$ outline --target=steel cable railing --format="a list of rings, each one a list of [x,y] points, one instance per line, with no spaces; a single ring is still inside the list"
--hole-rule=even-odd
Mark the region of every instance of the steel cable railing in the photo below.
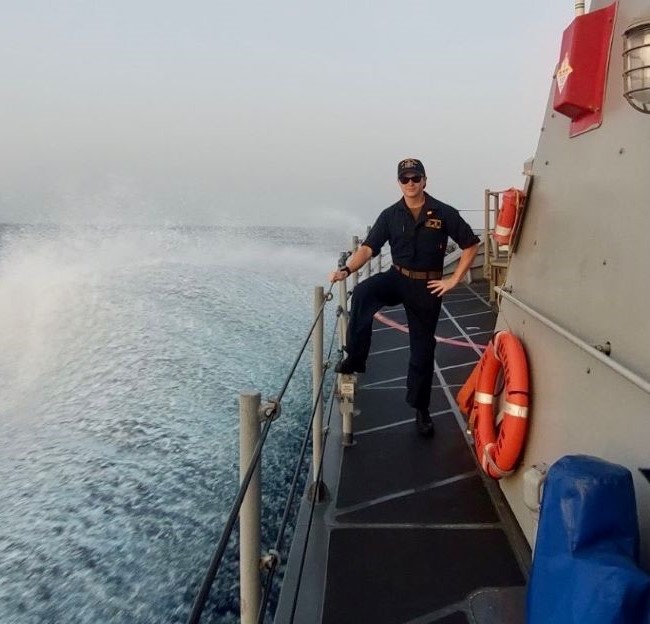
[[[199,624],[212,584],[216,576],[241,507],[249,485],[260,458],[262,449],[272,422],[270,418],[265,423],[248,468],[232,507],[217,547],[215,551],[186,624]]]
[[[300,563],[292,605],[291,613],[289,623],[293,624],[297,607],[298,598],[300,590],[302,576],[304,568],[312,523],[315,508],[316,498],[314,497],[311,502],[310,511]],[[329,400],[327,425],[325,429],[323,444],[323,449],[325,448],[329,434],[329,427],[331,419],[335,393],[335,386],[331,391]],[[322,479],[322,472],[324,451],[321,456],[315,482],[318,487]]]
[[[331,295],[334,284],[332,283],[326,293],[319,313],[317,314],[305,340],[293,364],[281,390],[275,400],[280,403],[302,356],[308,344],[314,330],[323,312],[325,304],[331,299]]]
[[[267,415],[267,419],[261,432],[260,437],[255,447],[247,470],[241,482],[239,490],[231,509],[219,542],[212,557],[208,568],[192,608],[187,624],[199,624],[211,588],[224,556],[226,548],[249,486],[256,468],[260,460],[262,450],[279,404],[286,391],[301,358],[307,346],[316,326],[324,312],[325,305],[330,301],[333,284],[331,284],[307,335],[278,396],[274,400],[274,406]]]
[[[296,463],[296,467],[278,533],[273,549],[279,555],[282,550],[285,533],[297,489],[303,463],[310,437],[318,402],[322,396],[325,378],[325,372],[320,381],[318,392],[314,400],[314,404],[306,432],[303,438],[300,455]],[[262,624],[268,607],[273,580],[280,561],[276,556],[268,567],[263,596],[258,615],[258,624]],[[333,329],[326,362],[329,364],[338,328],[336,323]],[[318,487],[320,479],[315,477],[316,488]],[[311,502],[317,500],[315,494]]]

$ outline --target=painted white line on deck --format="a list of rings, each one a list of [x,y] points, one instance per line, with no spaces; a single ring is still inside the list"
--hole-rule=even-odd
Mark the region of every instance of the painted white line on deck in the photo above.
[[[446,371],[451,369],[460,368],[471,365],[475,365],[478,360],[478,359],[470,362],[460,363],[462,364],[451,365],[444,367],[440,367],[439,370],[442,371]]]
[[[450,300],[446,297],[443,297],[443,303],[445,303],[448,305],[463,304],[476,302],[476,300],[475,299],[471,300],[466,299],[462,300],[456,299],[458,300]]]
[[[374,351],[369,353],[369,357],[375,355],[379,355],[403,350],[407,350],[409,349],[409,345],[405,345],[403,346],[397,347],[389,349],[377,351]]]
[[[470,604],[468,599],[449,605],[437,610],[404,622],[401,624],[430,624],[449,616],[460,612],[465,614],[470,613]],[[473,617],[471,621],[475,621]]]
[[[336,511],[337,516],[365,509],[406,496],[442,487],[474,477],[478,475],[478,470],[475,470],[463,473],[441,480],[428,483],[414,488],[410,488],[402,491],[396,492],[347,507],[342,508]]]
[[[431,523],[427,522],[423,523],[369,523],[347,522],[344,520],[336,520],[337,529],[393,529],[397,530],[420,529],[445,530],[483,530],[487,529],[498,530],[502,530],[502,523],[485,522],[487,523]]]
[[[476,297],[482,301],[488,306],[492,304],[487,300],[479,293],[469,285],[465,285],[470,291],[476,295]],[[489,298],[489,290],[488,288],[488,293],[486,293]]]
[[[367,429],[359,430],[354,432],[354,435],[361,435],[375,432],[389,429],[406,424],[413,423],[415,419],[413,415],[411,418],[406,419],[385,425],[383,425]],[[439,416],[444,414],[451,413],[451,409],[447,408],[447,409],[434,412],[430,414],[432,417]]]
[[[380,327],[372,330],[374,334],[374,332],[379,332],[392,331],[395,329],[392,327]]]
[[[405,312],[403,308],[404,307],[398,307],[396,308],[384,308],[381,310],[383,313],[392,314],[392,313]]]
[[[476,312],[468,314],[460,315],[452,315],[446,308],[445,311],[449,316],[449,320],[454,321],[461,318],[466,318],[485,315],[488,314],[494,314],[490,311]],[[443,308],[445,307],[443,303]]]
[[[381,384],[386,382],[378,381],[380,382],[373,382],[372,387],[363,385],[359,386],[359,390],[363,389],[370,391],[390,390],[397,389],[406,389],[406,386],[397,385],[393,386],[380,386],[375,384]],[[445,386],[450,388],[461,387],[465,384],[445,384]],[[444,388],[440,385],[432,385],[431,388],[433,389],[440,388]],[[476,361],[470,364],[475,365]]]
[[[406,380],[406,376],[400,376],[398,377],[392,378],[378,381],[369,383],[370,384],[365,384],[359,387],[370,388],[379,384],[388,383],[396,381]]]
[[[458,329],[466,340],[470,343],[472,347],[481,358],[486,347],[485,345],[480,345],[471,340],[469,335],[457,321],[457,317],[449,317],[452,322]],[[448,311],[443,303],[443,308],[448,314]],[[492,314],[492,312],[488,311],[487,314]],[[477,316],[475,315],[467,315],[470,316]]]

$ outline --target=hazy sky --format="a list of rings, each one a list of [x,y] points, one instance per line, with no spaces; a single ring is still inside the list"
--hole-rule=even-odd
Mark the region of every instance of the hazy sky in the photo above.
[[[521,183],[522,163],[534,153],[563,31],[573,18],[572,0],[468,2],[357,0],[225,2],[217,0],[4,0],[0,22],[1,94],[0,221],[22,222],[229,223],[340,225],[348,218],[352,227],[372,222],[380,210],[397,199],[396,162],[406,156],[420,157],[427,168],[431,193],[462,210],[482,210],[484,187],[501,188]],[[467,212],[468,220],[480,225],[480,213]]]

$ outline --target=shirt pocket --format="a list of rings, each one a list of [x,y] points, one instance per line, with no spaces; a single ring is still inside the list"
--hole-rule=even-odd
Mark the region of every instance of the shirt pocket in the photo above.
[[[446,243],[447,237],[442,229],[426,227],[421,227],[419,232],[418,243],[418,256],[429,259],[433,259],[445,254]]]

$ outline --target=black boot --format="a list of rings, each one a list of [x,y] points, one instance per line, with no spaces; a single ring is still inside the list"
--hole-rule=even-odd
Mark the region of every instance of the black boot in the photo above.
[[[364,364],[360,364],[349,356],[344,359],[338,362],[335,367],[335,372],[342,374],[352,374],[356,372],[360,373],[364,373],[366,370],[365,362]]]
[[[416,409],[416,418],[415,420],[417,429],[419,434],[424,437],[432,437],[434,434],[434,427],[432,419],[427,409]]]

